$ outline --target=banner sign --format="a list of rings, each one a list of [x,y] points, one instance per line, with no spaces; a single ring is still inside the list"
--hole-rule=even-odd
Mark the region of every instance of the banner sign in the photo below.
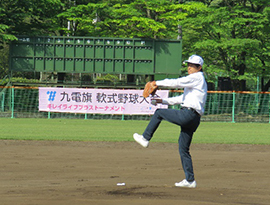
[[[150,97],[146,98],[142,97],[143,90],[123,90],[101,89],[89,89],[73,88],[69,88],[39,87],[39,111],[52,112],[82,113],[113,114],[139,114],[137,115],[146,114],[153,114],[157,108],[168,108],[168,106],[159,104],[156,106],[152,105]],[[164,98],[168,97],[169,91],[167,90],[158,90],[156,93],[157,97]]]

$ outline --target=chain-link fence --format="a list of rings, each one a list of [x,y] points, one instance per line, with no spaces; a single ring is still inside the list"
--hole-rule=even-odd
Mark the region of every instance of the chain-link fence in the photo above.
[[[202,118],[202,121],[215,122],[255,122],[270,123],[270,116],[269,109],[270,103],[269,92],[235,92],[213,91],[209,91],[205,108],[205,113]],[[2,87],[0,93],[0,117],[13,118],[59,118],[82,119],[107,119],[130,120],[148,120],[152,117],[149,115],[115,115],[93,114],[87,114],[40,112],[38,111],[39,103],[39,92],[38,88],[12,87]],[[182,91],[170,91],[170,96],[174,96],[182,94]],[[179,106],[170,106],[170,108],[179,109]]]

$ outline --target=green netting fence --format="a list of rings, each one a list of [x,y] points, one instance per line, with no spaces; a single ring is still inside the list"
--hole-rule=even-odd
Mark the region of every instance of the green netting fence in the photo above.
[[[270,92],[234,92],[210,91],[209,90],[205,109],[205,113],[202,118],[202,121],[215,122],[253,122],[270,123],[270,97],[269,99]],[[58,118],[81,119],[108,119],[131,120],[148,120],[152,117],[149,115],[112,115],[90,114],[60,113],[39,112],[38,108],[39,106],[39,92],[38,88],[15,87],[8,86],[0,88],[0,117],[5,118]],[[180,95],[182,91],[170,91],[170,96]],[[169,108],[179,108],[179,106],[172,106]]]

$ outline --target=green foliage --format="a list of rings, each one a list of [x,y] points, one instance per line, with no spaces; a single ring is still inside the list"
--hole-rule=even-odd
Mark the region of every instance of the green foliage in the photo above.
[[[216,75],[229,77],[237,82],[261,75],[264,70],[269,70],[269,61],[270,57],[269,52],[269,27],[270,19],[268,9],[269,3],[262,2],[258,2],[252,5],[244,1],[239,3],[230,1],[234,6],[221,6],[226,2],[220,1],[215,1],[215,4],[206,8],[200,13],[183,21],[184,45],[184,52],[187,53],[195,52],[201,54],[206,61],[207,68],[205,70],[213,81]],[[237,87],[240,85],[236,83],[234,89],[237,90],[246,88]]]
[[[117,75],[108,74],[104,76],[99,77],[101,76],[98,76],[97,79],[99,81],[105,81],[114,82],[119,81],[119,79]]]
[[[9,34],[16,35],[40,35],[57,34],[56,32],[60,25],[56,16],[56,15],[62,11],[62,7],[63,5],[60,0],[19,0],[21,1],[15,0],[1,0],[0,4],[1,12],[1,23],[8,26],[7,30]]]
[[[0,43],[1,48],[3,48],[3,46],[2,46],[1,45],[3,45],[5,41],[6,42],[14,40],[18,40],[17,39],[14,35],[6,34],[6,30],[10,27],[6,26],[8,25],[0,24]]]
[[[7,44],[3,44],[2,47],[2,49],[0,49],[0,79],[5,77],[8,73],[8,60],[9,48]],[[1,43],[0,45],[1,47]]]
[[[189,14],[193,14],[200,11],[205,6],[201,3],[177,4],[163,0],[156,1],[156,0],[147,1],[137,0],[130,3],[121,2],[117,3],[111,1],[107,1],[98,3],[89,3],[86,5],[79,5],[75,7],[72,7],[66,11],[58,15],[58,17],[65,18],[75,23],[73,26],[74,35],[81,35],[119,37],[133,37],[156,38],[176,38],[177,34],[177,28],[180,21],[186,18]],[[181,8],[182,12],[178,12]]]
[[[0,82],[2,82],[2,84],[0,84],[1,85],[5,85],[11,80],[12,82],[21,83],[27,84],[30,83],[39,83],[39,80],[35,79],[28,79],[21,77],[14,77],[10,79],[8,78],[7,78],[4,80],[0,80]]]
[[[67,35],[113,37],[137,37],[155,39],[175,39],[179,37],[179,30],[183,35],[183,58],[187,58],[191,53],[196,53],[202,56],[205,60],[204,70],[207,74],[209,82],[215,82],[217,76],[230,77],[234,83],[234,89],[239,90],[245,89],[244,84],[239,83],[248,80],[254,80],[258,75],[265,79],[270,75],[270,2],[266,0],[200,0],[188,1],[144,0],[100,0],[78,0],[74,1],[66,0],[0,0],[0,48],[3,53],[0,57],[0,67],[1,75],[5,75],[8,69],[6,58],[5,44],[16,39],[15,35]],[[270,85],[270,81],[266,85],[266,91]],[[70,28],[68,28],[68,22],[70,22]]]

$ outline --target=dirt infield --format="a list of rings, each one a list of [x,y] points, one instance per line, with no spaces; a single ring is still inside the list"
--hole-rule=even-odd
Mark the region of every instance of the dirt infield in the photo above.
[[[157,143],[151,143],[148,149],[142,148],[134,142],[74,142],[52,141],[15,141],[1,140],[0,145],[1,154],[0,163],[0,205],[7,205],[90,205],[139,204],[153,204],[157,205],[172,204],[211,205],[217,204],[236,205],[236,204],[259,205],[270,203],[270,146],[258,145],[213,145],[192,144],[191,153],[193,158],[196,180],[198,185],[196,189],[177,188],[173,186],[175,182],[180,181],[185,177],[181,167],[178,153],[177,144]],[[117,186],[117,183],[125,183],[125,186]]]

